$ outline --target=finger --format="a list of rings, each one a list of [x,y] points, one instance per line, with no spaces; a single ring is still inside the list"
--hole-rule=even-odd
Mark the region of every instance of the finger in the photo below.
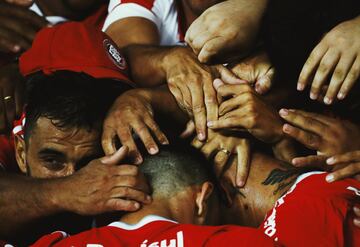
[[[340,54],[336,52],[334,52],[328,51],[323,57],[315,74],[314,79],[312,83],[310,94],[310,98],[314,100],[316,100],[320,92],[323,85],[328,78],[328,77],[335,67],[338,62],[340,58]]]
[[[351,163],[343,168],[331,173],[326,176],[326,181],[330,183],[335,181],[350,177],[352,177],[360,173],[360,163]]]
[[[213,140],[210,141],[206,143],[202,146],[201,151],[207,159],[209,159],[218,151],[219,147],[219,143],[217,141]]]
[[[197,135],[199,140],[202,141],[206,139],[206,111],[204,101],[204,97],[203,92],[201,87],[196,84],[197,86],[192,87],[192,109],[194,117],[195,126],[196,126]]]
[[[14,4],[25,7],[28,7],[33,4],[34,0],[4,0],[7,2],[11,4]]]
[[[328,127],[322,123],[308,114],[307,116],[302,115],[301,112],[297,111],[292,111],[285,109],[281,109],[279,112],[280,116],[284,119],[289,123],[298,127],[306,131],[310,131],[321,136],[324,134],[324,129]]]
[[[250,144],[249,140],[244,139],[242,145],[237,146],[236,149],[238,161],[237,165],[236,184],[239,187],[243,187],[246,183],[249,171],[251,158]]]
[[[355,61],[356,57],[342,56],[339,61],[335,69],[330,81],[329,85],[328,90],[324,99],[324,103],[329,105],[330,104],[331,104],[338,93],[341,86],[344,81],[346,76],[350,70],[352,66]]]
[[[219,129],[240,128],[250,129],[254,124],[254,119],[253,117],[248,115],[247,113],[250,112],[246,109],[250,107],[244,106],[246,107],[231,112],[226,114],[219,119],[220,120],[212,121],[208,122],[207,125],[210,129],[215,129],[213,130]]]
[[[185,139],[189,137],[195,133],[195,125],[193,121],[191,119],[186,125],[185,130],[181,133],[179,137]]]
[[[118,198],[112,198],[108,200],[105,205],[109,210],[107,211],[127,211],[132,212],[130,211],[135,211],[139,210],[141,206],[138,202],[129,200],[126,200]]]
[[[253,91],[250,85],[246,84],[233,85],[225,84],[224,85],[217,88],[217,93],[223,97],[226,97],[236,95],[247,92],[253,92]]]
[[[275,68],[272,67],[266,74],[266,75],[260,77],[255,84],[255,90],[260,94],[264,94],[269,91],[272,86],[272,84],[275,74]]]
[[[190,116],[193,117],[192,110],[190,112],[187,108],[183,99],[182,91],[176,86],[172,84],[168,84],[168,87],[170,91],[175,98],[180,109]]]
[[[305,63],[302,69],[298,80],[297,89],[300,91],[304,90],[312,78],[312,77],[315,73],[315,71],[318,66],[319,65],[322,58],[327,50],[324,46],[320,45],[316,46]]]
[[[223,116],[227,113],[235,109],[241,108],[245,106],[251,99],[252,95],[247,93],[242,93],[234,97],[229,99],[221,103],[220,107],[219,108],[219,116]]]
[[[201,50],[201,49],[207,41],[211,39],[209,32],[205,31],[198,33],[197,34],[192,40],[191,43],[191,47],[194,53],[198,55]]]
[[[359,217],[360,217],[360,208],[356,206],[353,208],[353,209],[356,216]]]
[[[191,143],[191,144],[194,148],[201,149],[206,143],[207,142],[201,141],[197,138],[194,138]]]
[[[307,147],[314,150],[319,150],[319,149],[321,142],[321,138],[318,136],[309,132],[305,131],[295,127],[288,124],[284,124],[286,125],[283,125],[283,132],[285,133],[289,136],[293,138]]]
[[[229,159],[231,154],[231,151],[232,150],[224,149],[223,149],[224,151],[219,150],[215,156],[214,161],[214,167],[216,176],[219,177],[221,176],[224,170],[226,163]],[[230,153],[226,153],[229,152],[230,152]],[[224,152],[225,151],[227,152]]]
[[[360,71],[360,59],[358,56],[357,58],[353,64],[344,81],[344,82],[341,87],[338,95],[338,99],[342,100],[343,99],[348,95],[353,86],[358,79],[359,81]]]
[[[359,150],[357,151],[350,152],[343,154],[337,155],[330,157],[326,160],[326,163],[329,165],[333,165],[341,163],[356,162],[360,162],[360,152]]]
[[[231,84],[238,84],[247,83],[247,81],[239,78],[232,72],[229,69],[222,65],[217,65],[216,67],[219,74],[220,78],[224,83]]]
[[[113,169],[112,174],[115,176],[119,177],[120,180],[121,176],[138,176],[139,172],[139,167],[135,165],[123,164],[118,165],[114,166]],[[115,185],[119,186],[121,185],[117,184]]]
[[[3,37],[4,35],[2,31],[2,29],[0,26],[0,52],[9,53],[16,53],[20,52],[21,48],[19,45],[17,45],[15,40],[9,40],[8,37]]]
[[[215,37],[213,38],[208,40],[202,47],[198,55],[198,60],[202,63],[208,63],[213,57],[215,55],[225,47],[226,47],[227,43],[226,39],[222,37]]]
[[[161,130],[157,123],[156,123],[152,117],[145,117],[144,120],[146,125],[150,128],[152,132],[155,136],[158,141],[163,145],[165,145],[169,144],[169,142],[166,136]]]
[[[34,12],[26,8],[18,7],[14,7],[14,5],[8,4],[2,4],[0,10],[0,14],[4,16],[9,16],[13,18],[17,18],[25,21],[23,22],[31,25],[38,30],[48,25],[48,23],[44,17],[38,15]]]
[[[0,40],[2,40],[2,44],[11,49],[11,52],[15,52],[16,53],[22,50],[28,50],[26,49],[30,48],[31,44],[30,42],[20,35],[6,28],[2,27],[0,27]]]
[[[36,34],[39,29],[28,25],[28,23],[25,23],[24,20],[20,19],[11,18],[4,16],[0,16],[0,23],[2,23],[2,27],[12,31],[12,32],[17,34],[26,40],[30,45]]]
[[[205,81],[203,85],[203,89],[205,102],[206,110],[207,121],[216,120],[218,117],[218,108],[217,95],[215,90],[212,84],[212,79],[208,79],[210,80]]]
[[[111,190],[111,197],[114,198],[121,198],[129,200],[133,200],[142,203],[149,203],[149,201],[150,197],[145,193],[141,191],[128,187],[116,187]]]
[[[116,137],[116,131],[111,128],[106,126],[106,124],[104,124],[103,132],[102,137],[102,147],[106,155],[110,155],[116,152],[116,147],[115,143]]]
[[[298,157],[293,159],[292,162],[293,165],[299,167],[303,167],[307,166],[318,167],[322,168],[326,167],[326,159],[328,159],[324,156],[318,155],[309,155],[311,156],[302,157]]]
[[[134,131],[139,137],[143,143],[148,152],[148,153],[153,155],[159,152],[159,149],[150,132],[148,127],[141,119],[137,119],[132,125],[132,127]]]
[[[100,159],[100,161],[104,164],[113,165],[117,165],[125,158],[128,153],[128,149],[126,146],[122,146],[121,148],[116,151],[116,152],[111,155],[106,156]]]

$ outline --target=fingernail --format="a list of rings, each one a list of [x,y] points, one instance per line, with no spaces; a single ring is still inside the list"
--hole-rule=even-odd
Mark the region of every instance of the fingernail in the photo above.
[[[158,148],[154,147],[152,147],[149,149],[149,153],[153,155],[157,153],[159,151]]]
[[[19,45],[15,45],[13,48],[14,53],[15,52],[19,52],[21,48]]]
[[[355,206],[353,209],[354,209],[355,212],[356,210],[356,214],[360,214],[360,208],[359,208]]]
[[[332,99],[328,98],[330,97],[325,97],[324,99],[324,103],[328,105],[330,105],[332,103]]]
[[[335,158],[333,157],[329,158],[326,160],[326,162],[329,166],[330,165],[335,164]]]
[[[354,220],[354,224],[358,226],[360,226],[360,220],[356,218]]]
[[[237,187],[243,187],[245,183],[244,181],[240,180],[238,181],[237,182]]]
[[[340,92],[337,97],[339,100],[343,100],[345,98],[345,94]]]
[[[289,133],[291,128],[290,125],[286,124],[283,125],[283,130],[285,133]]]
[[[166,139],[162,141],[161,144],[164,145],[169,145],[169,141]]]
[[[213,127],[214,126],[214,122],[213,121],[209,121],[208,123],[207,121],[207,127]]]
[[[134,164],[141,164],[143,160],[142,159],[141,157],[136,157],[134,162],[136,163]]]
[[[316,100],[317,98],[317,94],[316,94],[312,92],[310,93],[310,97],[312,100]]]
[[[288,111],[287,109],[281,109],[279,112],[280,116],[287,116],[289,112]]]
[[[304,85],[300,83],[298,83],[297,86],[297,90],[300,91],[304,90]]]
[[[135,204],[134,202],[134,206],[137,210],[138,209],[140,208],[140,204],[136,202]]]
[[[151,196],[147,195],[149,196],[146,196],[146,201],[151,202],[152,200]]]
[[[330,174],[326,176],[326,180],[329,184],[330,183],[334,181],[334,176],[331,174]]]
[[[201,141],[205,140],[205,135],[203,133],[199,133],[198,135],[198,139]]]
[[[299,159],[295,158],[293,160],[292,158],[292,163],[293,165],[297,165],[298,160]]]

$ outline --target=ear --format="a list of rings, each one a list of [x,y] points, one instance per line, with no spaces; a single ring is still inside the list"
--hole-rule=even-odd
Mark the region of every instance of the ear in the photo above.
[[[198,191],[196,196],[197,216],[197,223],[201,225],[204,224],[206,218],[208,206],[208,200],[210,197],[213,191],[214,186],[213,185],[213,184],[209,182],[204,182],[206,183],[203,183],[199,192]]]
[[[19,135],[15,135],[14,138],[15,146],[15,150],[16,160],[20,169],[22,173],[27,174],[26,156],[26,150],[25,143],[24,139],[20,136]]]

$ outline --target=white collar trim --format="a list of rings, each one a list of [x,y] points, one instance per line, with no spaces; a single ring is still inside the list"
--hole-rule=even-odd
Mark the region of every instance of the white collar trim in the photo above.
[[[155,215],[148,215],[143,218],[137,223],[132,225],[121,222],[120,221],[114,222],[108,225],[109,226],[117,227],[122,229],[129,230],[133,230],[138,229],[152,222],[159,221],[163,221],[175,223],[177,224],[178,222],[173,221],[163,217]]]

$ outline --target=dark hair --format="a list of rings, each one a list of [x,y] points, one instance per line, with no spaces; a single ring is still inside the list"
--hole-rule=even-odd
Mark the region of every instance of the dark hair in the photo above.
[[[213,167],[198,150],[185,143],[180,142],[174,143],[173,141],[171,145],[162,146],[159,153],[155,155],[150,155],[146,152],[142,152],[144,157],[144,162],[140,165],[140,169],[146,176],[150,185],[153,190],[153,195],[169,198],[176,193],[191,185],[199,185],[207,181],[209,181],[216,185],[216,180],[212,168]]]
[[[109,108],[118,95],[129,88],[124,83],[111,79],[96,79],[86,74],[68,71],[58,71],[50,75],[45,75],[42,73],[35,74],[28,78],[26,86],[27,88],[26,98],[27,103],[25,108],[26,116],[25,130],[24,131],[25,139],[27,141],[37,121],[41,116],[50,119],[57,128],[66,129],[74,128],[91,130],[98,126],[102,126],[102,122]]]

